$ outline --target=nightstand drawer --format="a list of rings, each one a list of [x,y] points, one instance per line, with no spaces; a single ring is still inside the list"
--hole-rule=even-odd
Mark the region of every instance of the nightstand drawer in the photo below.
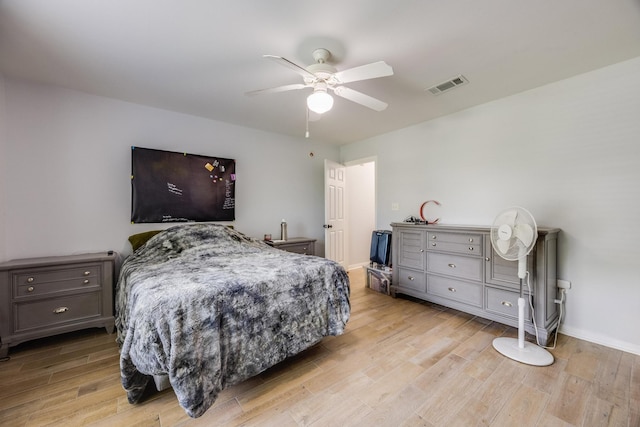
[[[476,284],[459,281],[438,276],[429,275],[427,292],[430,294],[469,304],[480,307],[482,307],[482,292],[483,286],[480,284]]]
[[[427,271],[431,273],[436,273],[454,277],[477,281],[482,281],[483,275],[483,261],[479,258],[467,257],[454,255],[435,253],[428,253],[427,258]]]
[[[313,243],[305,243],[303,244],[290,244],[281,246],[280,248],[289,252],[308,255],[313,255],[314,253]]]
[[[101,286],[101,269],[100,265],[82,264],[67,268],[51,269],[33,269],[26,271],[18,271],[13,274],[13,293],[14,297],[24,297],[36,295],[42,295],[78,289],[84,289]]]
[[[88,292],[64,297],[28,302],[16,303],[14,307],[14,312],[16,324],[15,332],[20,332],[34,328],[45,327],[50,327],[64,323],[87,319],[93,317],[99,317],[101,314],[101,300],[99,292]]]
[[[269,245],[278,249],[283,250],[289,252],[307,255],[315,255],[315,245],[316,239],[307,238],[303,237],[296,237],[286,240],[264,241]]]

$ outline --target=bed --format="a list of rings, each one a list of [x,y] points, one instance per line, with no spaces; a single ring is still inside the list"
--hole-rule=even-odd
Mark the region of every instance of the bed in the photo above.
[[[117,339],[120,346],[120,366],[122,383],[130,403],[138,403],[151,380],[166,376],[180,403],[190,417],[199,417],[214,403],[221,390],[228,386],[241,382],[290,357],[316,344],[326,336],[342,334],[350,315],[349,280],[345,270],[338,264],[327,259],[282,251],[225,226],[212,224],[188,224],[170,228],[153,236],[123,262],[116,289],[116,317]]]

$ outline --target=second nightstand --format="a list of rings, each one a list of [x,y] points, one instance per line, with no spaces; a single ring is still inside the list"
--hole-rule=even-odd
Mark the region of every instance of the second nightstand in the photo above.
[[[298,237],[296,238],[290,238],[285,241],[264,241],[268,244],[276,248],[290,252],[308,255],[315,255],[315,243],[317,239],[306,238],[302,237]]]

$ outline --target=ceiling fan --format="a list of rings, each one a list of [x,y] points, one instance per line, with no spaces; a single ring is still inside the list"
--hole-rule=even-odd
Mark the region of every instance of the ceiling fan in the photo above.
[[[293,70],[303,77],[303,83],[297,83],[271,88],[252,91],[245,93],[250,96],[268,93],[272,93],[309,88],[314,89],[307,99],[307,105],[309,110],[319,114],[329,111],[333,105],[333,97],[327,92],[332,91],[336,95],[374,110],[381,111],[387,108],[388,104],[375,98],[341,85],[348,83],[393,75],[393,68],[383,61],[376,62],[340,71],[327,63],[332,54],[326,49],[320,48],[313,51],[313,57],[316,62],[305,68],[283,57],[272,55],[263,55],[263,57],[273,60],[280,64]]]

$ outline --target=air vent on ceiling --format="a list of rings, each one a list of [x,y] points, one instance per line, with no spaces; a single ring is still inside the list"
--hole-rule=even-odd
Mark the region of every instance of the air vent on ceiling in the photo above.
[[[438,95],[444,92],[448,91],[457,87],[468,83],[468,81],[463,75],[459,75],[446,81],[433,86],[427,89],[430,92],[435,95]]]

